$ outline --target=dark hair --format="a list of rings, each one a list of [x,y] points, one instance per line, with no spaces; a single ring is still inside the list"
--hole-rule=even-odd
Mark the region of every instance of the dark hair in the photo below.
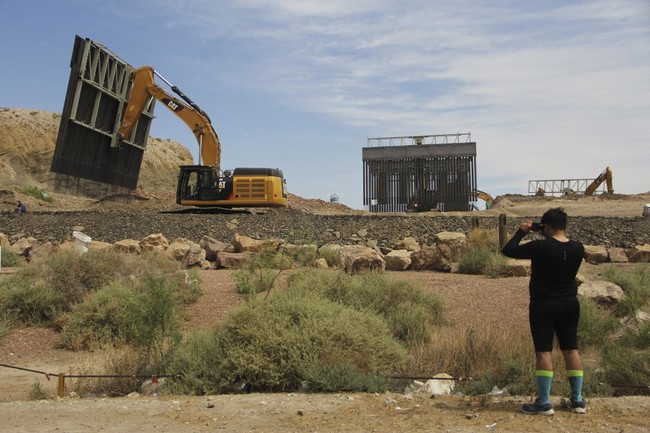
[[[541,223],[550,227],[556,230],[562,230],[566,229],[567,221],[567,214],[565,213],[563,208],[557,207],[559,208],[552,208],[545,212],[542,217]]]

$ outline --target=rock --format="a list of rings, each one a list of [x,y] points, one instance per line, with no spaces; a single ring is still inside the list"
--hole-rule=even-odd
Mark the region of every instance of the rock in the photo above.
[[[402,249],[410,252],[419,251],[421,248],[420,244],[412,237],[404,237],[403,239],[395,243],[394,249],[398,250]]]
[[[605,263],[609,261],[609,255],[607,249],[603,246],[598,246],[584,245],[585,251],[585,261],[592,264],[598,264]]]
[[[312,263],[312,266],[318,269],[327,269],[330,267],[329,266],[326,259],[322,257],[318,257],[320,258],[316,258]]]
[[[627,254],[630,263],[650,263],[650,244],[643,244],[645,245],[635,247],[629,250]]]
[[[610,306],[622,300],[625,296],[624,290],[617,285],[607,281],[598,280],[594,281],[589,281],[585,282],[578,287],[578,294],[587,298],[590,298],[602,305]]]
[[[613,247],[612,248],[608,248],[609,261],[613,263],[628,263],[629,260],[625,252],[625,249],[621,248]]]
[[[399,250],[394,250],[384,256],[385,266],[386,270],[395,271],[403,271],[409,269],[411,265],[411,253],[405,249],[401,249]]]
[[[451,262],[459,262],[467,247],[467,238],[464,233],[454,232],[440,232],[435,235],[435,243],[439,246],[445,246],[449,248],[450,254],[449,258]]]
[[[254,239],[248,236],[236,235],[234,240],[235,252],[259,252],[267,249],[274,250],[278,250],[279,246],[283,243],[281,240],[273,239],[262,240]]]
[[[9,236],[3,233],[0,233],[0,248],[8,248],[12,245],[11,244],[9,240]]]
[[[243,267],[250,262],[252,257],[253,253],[247,252],[239,252],[241,253],[233,252],[221,251],[217,253],[217,267],[221,268],[234,269],[238,269]]]
[[[350,274],[358,274],[373,271],[385,271],[385,261],[378,252],[368,247],[357,245],[351,246],[343,246],[339,251],[339,260],[344,270]]]
[[[59,250],[56,246],[49,242],[33,246],[29,252],[30,258],[42,257],[46,257],[51,255]]]
[[[134,254],[139,254],[142,249],[139,241],[131,239],[126,239],[115,242],[113,245],[113,247],[116,251],[125,253]]]
[[[319,256],[324,258],[327,262],[329,267],[336,267],[340,265],[339,254],[340,248],[341,250],[341,245],[337,244],[326,244],[318,248],[318,252]]]
[[[10,247],[10,250],[17,255],[22,256],[28,256],[31,249],[37,245],[38,245],[38,241],[34,238],[30,237],[21,237],[14,242]]]
[[[106,242],[98,241],[93,240],[88,246],[89,251],[93,250],[95,251],[99,251],[107,249],[113,248],[113,244],[111,244]]]
[[[223,242],[217,240],[207,236],[203,236],[199,243],[200,246],[205,250],[206,254],[206,259],[210,261],[217,261],[217,254],[222,251],[234,250],[234,247],[230,244]]]
[[[183,259],[183,266],[187,268],[198,266],[202,266],[202,263],[206,261],[206,251],[196,244],[191,245]]]
[[[451,249],[446,245],[436,245],[431,246],[427,245],[423,245],[420,251],[418,251],[411,253],[411,259],[412,261],[411,268],[415,270],[432,270],[444,272],[450,272],[452,268],[451,263]]]
[[[531,268],[531,264],[530,260],[508,259],[506,261],[506,266],[508,270],[509,275],[523,277],[530,276]]]
[[[142,239],[140,243],[143,252],[161,252],[165,250],[169,247],[169,243],[166,237],[159,233],[149,235]]]

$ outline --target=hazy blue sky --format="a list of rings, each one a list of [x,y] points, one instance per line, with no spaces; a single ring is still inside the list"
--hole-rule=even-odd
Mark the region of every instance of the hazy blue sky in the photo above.
[[[280,167],[284,172],[291,192],[307,198],[329,199],[330,194],[338,194],[342,203],[362,209],[362,150],[368,137],[469,132],[477,143],[478,187],[496,196],[507,193],[526,193],[530,179],[594,178],[607,166],[613,167],[615,191],[630,194],[650,191],[650,0],[537,1],[501,0],[137,0],[0,0],[0,59],[0,107],[62,111],[75,33],[103,44],[133,66],[152,65],[208,113],[222,142],[222,168],[249,166]],[[179,141],[196,154],[198,149],[192,134],[182,122],[160,105],[150,134]]]

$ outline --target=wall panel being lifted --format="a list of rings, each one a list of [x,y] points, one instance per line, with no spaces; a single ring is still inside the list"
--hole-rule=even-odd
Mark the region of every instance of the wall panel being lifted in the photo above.
[[[91,40],[76,36],[70,65],[71,71],[58,136],[50,171],[61,175],[85,179],[110,185],[132,189],[136,188],[144,152],[153,116],[154,102],[153,98],[140,119],[131,137],[126,140],[120,140],[118,132],[131,86],[131,73],[135,69],[103,46]],[[61,179],[57,179],[54,183],[61,183]]]

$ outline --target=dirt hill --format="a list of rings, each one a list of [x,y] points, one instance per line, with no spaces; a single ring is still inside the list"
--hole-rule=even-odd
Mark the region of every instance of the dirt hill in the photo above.
[[[41,188],[50,189],[53,178],[50,168],[61,118],[60,114],[38,110],[1,108],[0,113],[0,171],[0,186],[7,188],[34,186]],[[167,191],[174,191],[179,164],[192,164],[192,156],[188,149],[177,142],[150,137],[145,151],[138,188],[146,192]]]

